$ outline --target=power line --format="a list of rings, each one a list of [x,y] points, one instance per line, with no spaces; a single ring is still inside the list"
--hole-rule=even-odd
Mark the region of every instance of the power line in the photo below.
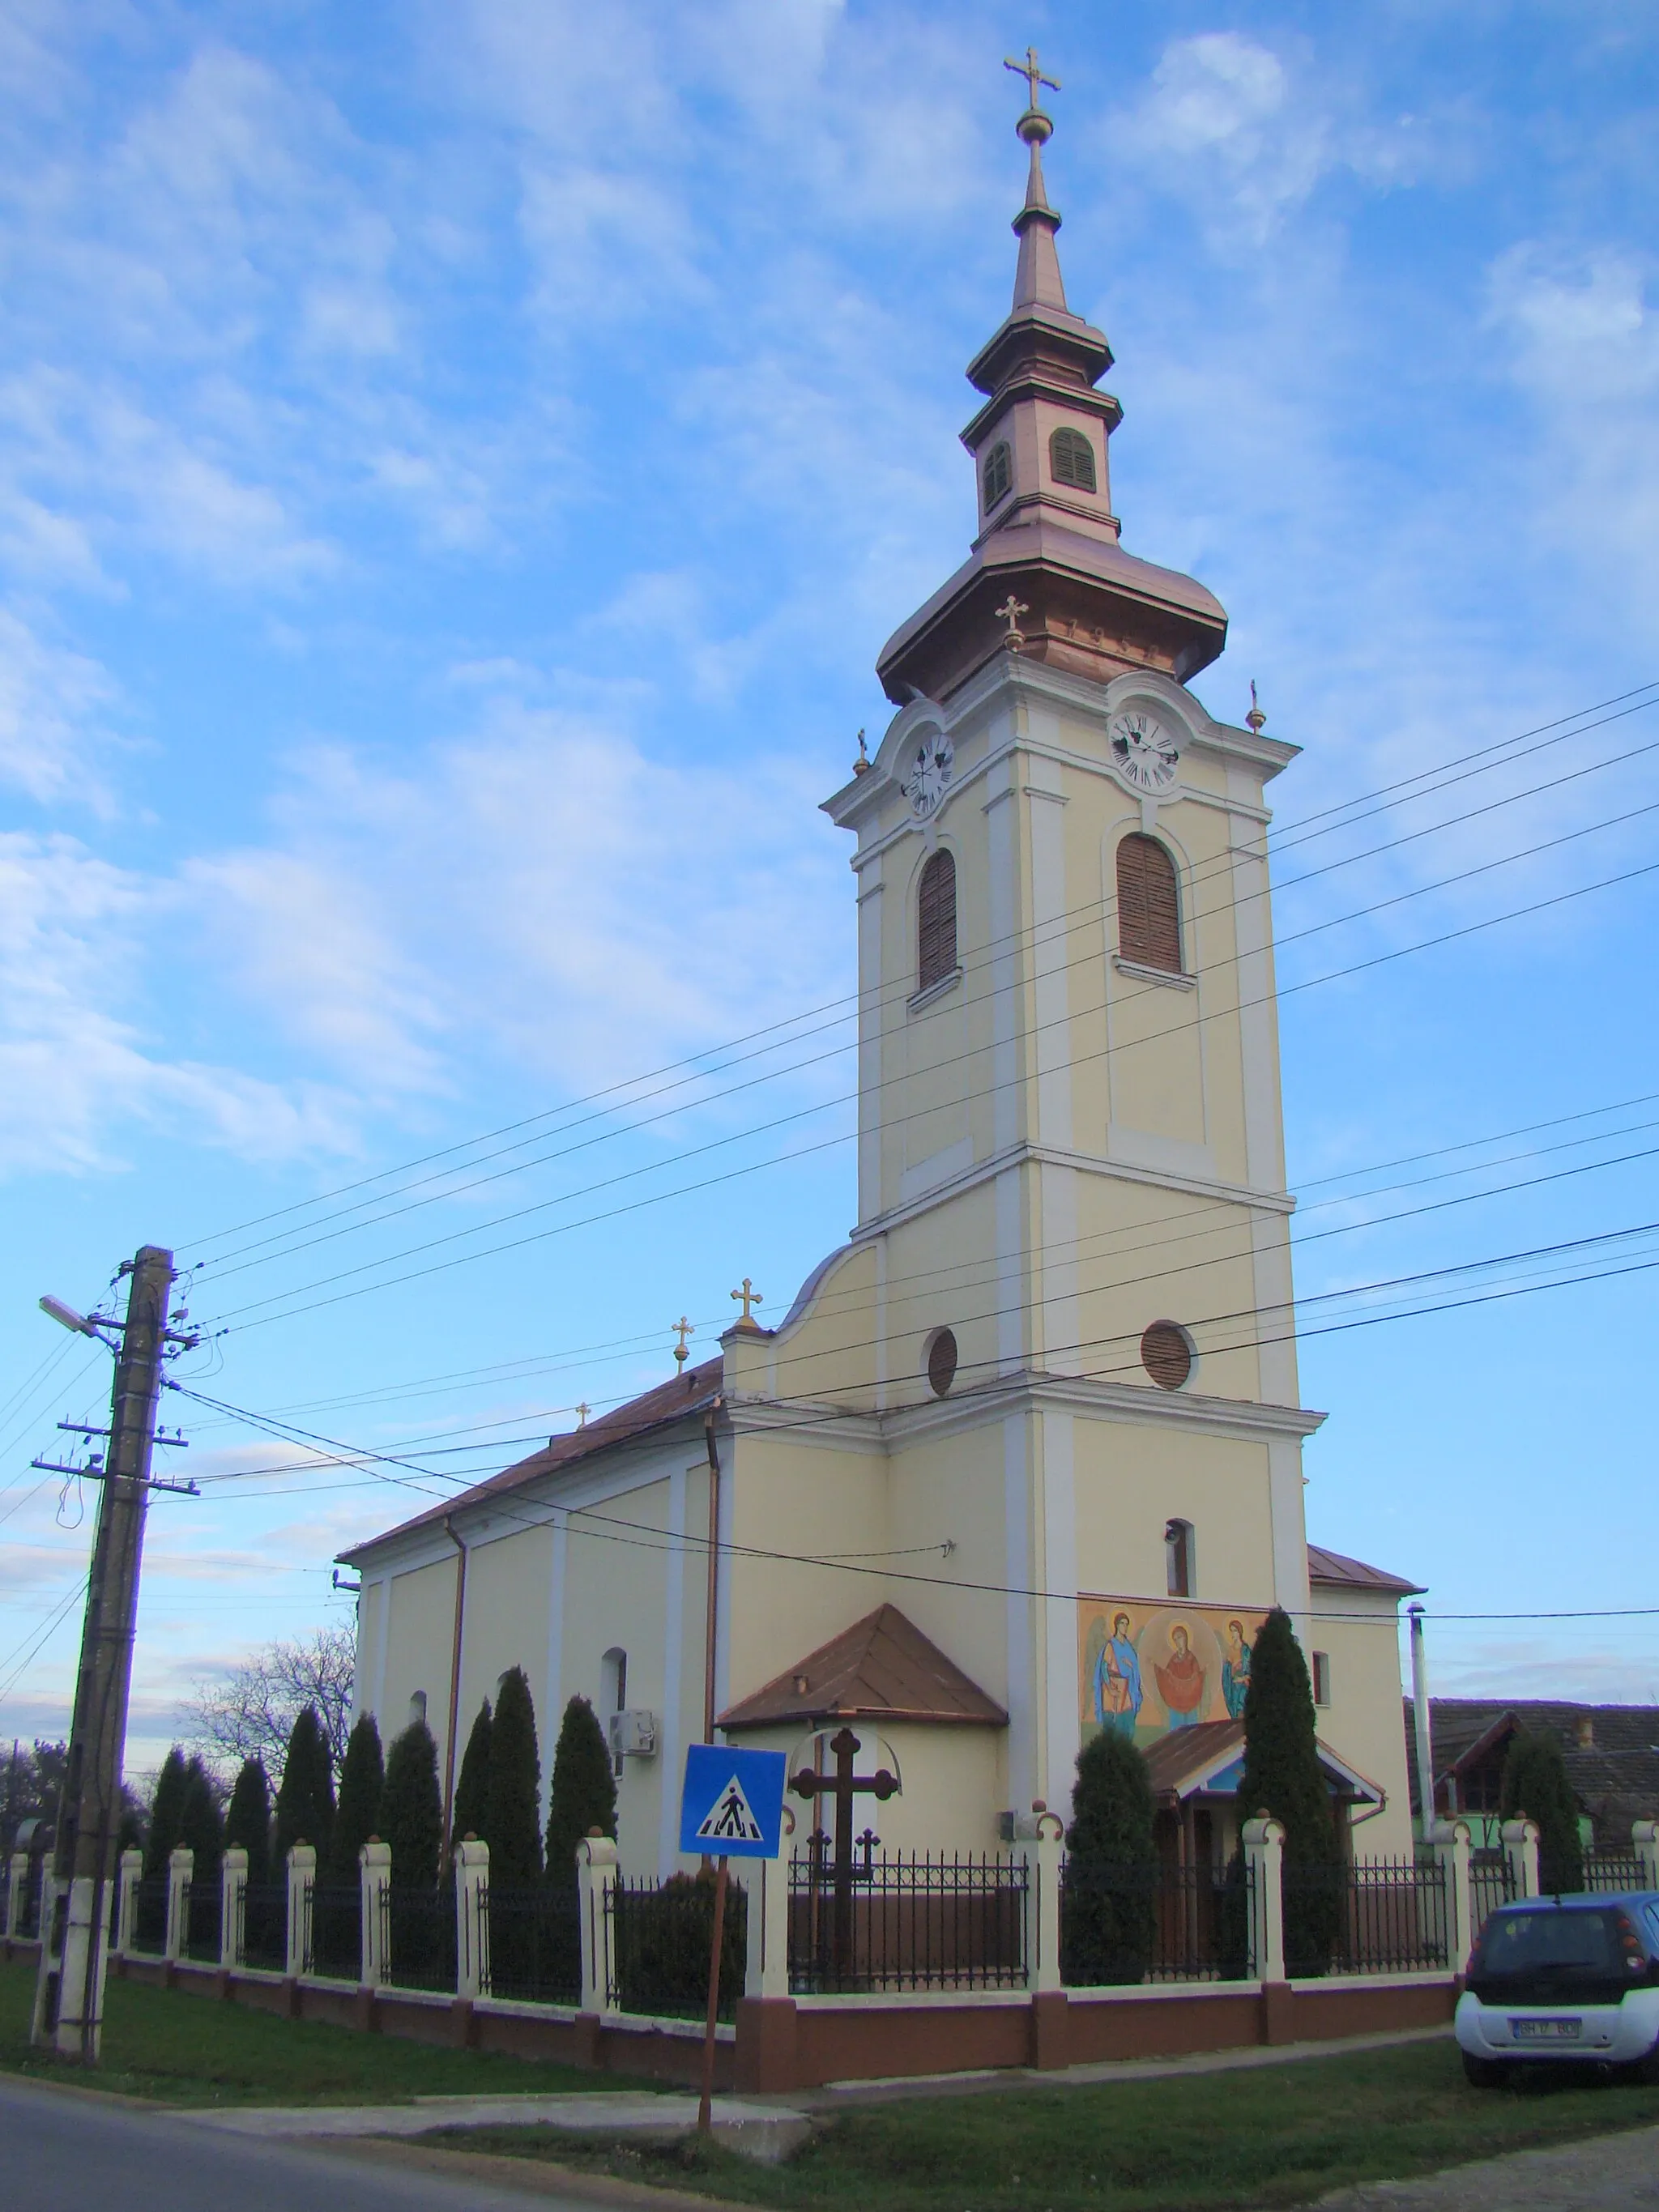
[[[338,1191],[322,1194],[313,1200],[303,1201],[243,1225],[246,1227],[258,1226],[264,1220],[283,1218],[294,1212],[307,1210],[312,1206],[325,1203],[331,1196],[349,1194],[350,1191],[365,1188],[370,1183],[385,1181],[394,1176],[409,1172],[414,1167],[429,1164],[433,1160],[454,1157],[457,1152],[473,1149],[477,1145],[491,1141],[495,1135],[510,1134],[519,1128],[531,1127],[553,1118],[562,1112],[574,1112],[580,1106],[636,1089],[640,1083],[655,1080],[658,1075],[670,1075],[681,1067],[690,1067],[691,1072],[663,1087],[666,1090],[678,1089],[693,1081],[704,1079],[708,1073],[720,1072],[694,1066],[690,1060],[668,1064],[666,1067],[589,1095],[588,1098],[572,1101],[567,1106],[552,1109],[520,1122],[507,1125],[501,1129],[445,1149],[440,1152],[425,1156],[400,1168],[387,1169],[376,1176],[361,1179],[357,1182],[342,1187]],[[1575,771],[1567,778],[1553,778],[1547,783],[1534,787],[1520,793],[1510,794],[1486,807],[1428,826],[1358,854],[1350,855],[1330,864],[1327,868],[1312,871],[1277,886],[1279,893],[1335,868],[1344,867],[1395,848],[1399,845],[1413,842],[1424,836],[1435,834],[1444,829],[1459,826],[1479,815],[1510,805],[1545,789],[1554,790],[1565,781],[1574,781],[1583,776],[1599,772],[1606,767],[1615,765],[1655,748],[1651,744],[1637,748],[1631,753],[1616,757],[1609,760],[1592,763]],[[823,1006],[809,1010],[736,1040],[729,1046],[711,1047],[698,1058],[704,1059],[752,1042],[755,1037],[775,1036],[791,1030],[799,1031],[801,1024],[814,1020],[819,1013],[836,1012],[836,1007],[855,1008],[857,1002],[857,994],[848,998],[827,1002]],[[1058,917],[1058,922],[1063,924],[1080,917],[1089,917],[1107,913],[1116,904],[1114,897],[1099,901],[1089,902],[1073,910],[1072,915]],[[1029,935],[1035,941],[1056,933],[1057,922],[1049,921],[1028,933],[1023,929],[1011,933],[1006,943],[1011,945],[1017,945]],[[1639,700],[1638,705],[1624,708],[1622,714],[1607,714],[1602,722],[1589,722],[1585,727],[1593,728],[1605,726],[1605,722],[1623,719],[1625,715],[1640,711],[1656,702],[1651,699]],[[563,1156],[562,1152],[544,1156],[540,1162],[522,1162],[514,1168],[499,1171],[497,1176],[481,1179],[487,1182],[499,1179],[502,1176],[527,1171],[533,1165],[545,1164],[546,1158]],[[1232,872],[1230,858],[1208,871],[1200,871],[1194,879],[1196,884],[1217,876],[1228,876]],[[800,1066],[816,1064],[816,1060],[795,1064],[794,1067],[775,1071],[735,1087],[740,1089],[750,1087],[752,1082],[774,1080],[779,1074],[798,1072]],[[1467,775],[1445,776],[1413,797],[1429,796],[1450,783],[1467,780]],[[998,945],[1003,940],[994,940],[979,958],[983,964],[990,964],[996,955]],[[1501,746],[1480,749],[1467,758],[1478,759],[1494,750],[1502,750],[1515,742],[1505,740]],[[886,994],[878,994],[884,1001],[896,994],[902,995],[908,987],[896,985]],[[361,1212],[365,1206],[379,1202],[373,1200],[366,1200],[343,1211],[347,1212]],[[852,1017],[850,1012],[838,1014],[828,1026],[836,1026]],[[1483,774],[1504,763],[1489,762],[1486,768],[1469,770],[1468,774]],[[220,1254],[215,1264],[222,1264],[224,1261],[239,1255],[237,1249],[228,1254]],[[1437,773],[1431,770],[1419,776],[1403,780],[1407,783],[1424,781],[1426,775]],[[817,1055],[817,1059],[833,1057],[849,1047],[836,1047],[832,1053]],[[519,1144],[501,1148],[506,1151],[520,1150],[530,1139],[522,1139]],[[391,1218],[396,1212],[409,1210],[398,1207],[390,1213],[376,1216],[377,1219]],[[1276,848],[1281,852],[1288,848],[1282,837]],[[404,1186],[408,1190],[422,1188],[422,1182]],[[441,1176],[423,1178],[422,1182],[447,1180]],[[1584,714],[1599,713],[1599,708],[1583,710]],[[1576,715],[1561,718],[1562,721],[1583,719]],[[479,1186],[476,1182],[460,1187],[467,1190]],[[1316,836],[1329,835],[1329,830],[1310,833]],[[1559,723],[1541,726],[1553,730],[1561,726]],[[216,1236],[198,1241],[204,1242],[218,1242]],[[388,1198],[401,1195],[401,1191],[385,1194]],[[341,1217],[337,1215],[322,1217],[323,1222]],[[225,1236],[240,1233],[234,1230],[219,1233]],[[1304,839],[1289,840],[1289,845],[1307,841]],[[240,1248],[240,1252],[255,1249],[257,1246]],[[266,1244],[275,1240],[270,1237],[257,1241]],[[417,1202],[422,1204],[437,1202],[435,1198]],[[1510,752],[1510,758],[1522,757],[1526,756]],[[1362,802],[1357,800],[1343,804],[1347,807]],[[437,1194],[437,1197],[453,1194],[453,1191]],[[715,1094],[716,1097],[732,1095],[728,1091]],[[683,1104],[672,1110],[684,1111],[686,1106]],[[1650,690],[1659,687],[1650,686],[1639,687],[1644,690]],[[1265,892],[1248,895],[1251,896],[1267,896]],[[1620,700],[1603,703],[1608,705],[1620,705]],[[605,1136],[588,1141],[607,1141]],[[763,1056],[759,1054],[748,1054],[744,1057]],[[1638,696],[1633,693],[1621,696],[1626,698]],[[321,1226],[323,1223],[306,1224],[312,1227]],[[356,1226],[371,1226],[374,1223],[365,1223]],[[636,1123],[629,1126],[635,1128],[644,1125]],[[1536,732],[1524,732],[1522,736],[1530,736]],[[790,1042],[799,1042],[799,1035]],[[586,1119],[595,1119],[598,1115],[588,1115]],[[483,1158],[501,1157],[499,1153]],[[1538,750],[1541,748],[1533,747],[1528,750]],[[1201,915],[1194,920],[1204,919]],[[1357,816],[1351,819],[1365,818]],[[1590,834],[1586,831],[1574,834]],[[705,1100],[695,1103],[711,1103]],[[1583,734],[1582,728],[1577,734]],[[659,1115],[650,1119],[664,1118]]]

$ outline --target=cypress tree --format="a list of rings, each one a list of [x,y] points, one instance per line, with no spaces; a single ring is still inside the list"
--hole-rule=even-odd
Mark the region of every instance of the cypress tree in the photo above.
[[[542,1858],[539,1809],[540,1769],[533,1703],[527,1679],[520,1668],[514,1667],[501,1680],[489,1752],[485,1818],[480,1832],[490,1847],[490,1881],[509,1888],[531,1887],[541,1879]]]
[[[1158,1875],[1153,1838],[1154,1805],[1145,1759],[1134,1745],[1115,1729],[1104,1729],[1078,1755],[1073,1821],[1068,1830],[1063,1971],[1068,1984],[1097,1984],[1140,1982],[1151,1960],[1156,1936],[1154,1893]]]
[[[314,1847],[319,1867],[327,1863],[335,1809],[331,1759],[326,1739],[315,1708],[308,1705],[295,1717],[275,1807],[275,1854],[279,1865],[285,1864],[290,1848],[301,1840]]]
[[[166,1876],[171,1852],[181,1841],[180,1818],[186,1786],[187,1762],[183,1748],[174,1745],[168,1753],[159,1772],[154,1793],[143,1876],[147,1880]]]
[[[555,1752],[547,1830],[545,1863],[550,1880],[574,1886],[576,1845],[595,1828],[614,1838],[617,1829],[617,1795],[609,1747],[589,1700],[580,1696],[571,1698],[565,1710]]]
[[[1237,1800],[1240,1821],[1267,1813],[1284,1826],[1284,1921],[1286,1971],[1295,1976],[1325,1972],[1342,1922],[1339,1850],[1328,1795],[1318,1761],[1313,1695],[1306,1662],[1286,1613],[1277,1607],[1267,1616],[1252,1650],[1249,1686],[1244,1705],[1245,1757]]]
[[[467,1741],[455,1788],[453,1807],[452,1848],[469,1834],[485,1838],[489,1758],[493,1728],[492,1709],[487,1698],[482,1703]]]
[[[330,1875],[335,1884],[348,1885],[358,1880],[360,1850],[377,1828],[384,1774],[381,1747],[375,1717],[365,1712],[354,1725],[346,1747],[330,1846]]]
[[[442,1838],[442,1811],[434,1739],[424,1722],[416,1720],[393,1740],[387,1754],[376,1826],[380,1838],[392,1848],[392,1883],[399,1889],[433,1888],[436,1886]]]
[[[1582,1892],[1584,1887],[1583,1857],[1577,1801],[1567,1775],[1560,1744],[1553,1734],[1520,1732],[1511,1740],[1500,1778],[1500,1812],[1504,1820],[1528,1818],[1539,1826],[1540,1884],[1545,1895]]]
[[[224,1820],[225,1848],[240,1847],[247,1853],[247,1881],[252,1887],[267,1885],[270,1877],[270,1807],[269,1782],[262,1759],[256,1757],[246,1759],[238,1773]]]
[[[192,1850],[194,1856],[191,1880],[193,1891],[217,1885],[223,1847],[223,1828],[217,1790],[199,1756],[188,1760],[179,1807],[179,1842]]]

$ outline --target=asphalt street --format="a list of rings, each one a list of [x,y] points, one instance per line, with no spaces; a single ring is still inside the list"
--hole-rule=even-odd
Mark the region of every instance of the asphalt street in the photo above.
[[[538,2196],[375,2164],[286,2142],[256,2140],[191,2126],[164,2114],[134,2110],[0,2079],[0,2202],[19,2212],[525,2212],[531,2203],[592,2208],[591,2202]]]

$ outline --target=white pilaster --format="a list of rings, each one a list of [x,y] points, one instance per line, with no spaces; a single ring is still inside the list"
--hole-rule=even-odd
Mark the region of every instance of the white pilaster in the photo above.
[[[471,2000],[489,1993],[489,1962],[488,1909],[489,1855],[488,1843],[474,1838],[464,1838],[454,1850],[457,1952],[457,1996]]]
[[[310,1844],[296,1843],[289,1850],[287,1865],[287,1914],[285,1972],[289,1978],[297,1978],[311,1971],[313,1962],[312,1903],[315,1881],[316,1850]]]
[[[1285,1978],[1282,1886],[1284,1828],[1277,1820],[1261,1816],[1246,1820],[1241,1831],[1246,1865],[1249,1874],[1249,1902],[1250,1974],[1261,1982],[1283,1982]]]
[[[392,1869],[391,1845],[372,1837],[360,1850],[361,1953],[360,1973],[363,1985],[376,1989],[385,1982],[388,1961],[386,1954],[387,1927],[386,1899],[390,1890]]]
[[[192,1849],[180,1844],[172,1851],[168,1862],[163,1957],[171,1962],[180,1959],[187,1947],[186,1898],[193,1871],[194,1855]]]
[[[1064,1819],[1072,1802],[1080,1730],[1078,1693],[1074,1422],[1071,1414],[1046,1411],[1041,1415],[1043,1551],[1041,1586],[1049,1594],[1042,1601],[1044,1618],[1044,1800]]]
[[[611,1900],[617,1876],[618,1857],[617,1844],[608,1838],[584,1838],[576,1850],[581,1958],[581,2010],[597,2015],[607,2010],[613,1975],[611,1952],[612,1918]]]
[[[220,1963],[222,1967],[236,1968],[244,1964],[245,1905],[248,1869],[247,1851],[239,1845],[226,1849],[221,1867],[221,1924]]]

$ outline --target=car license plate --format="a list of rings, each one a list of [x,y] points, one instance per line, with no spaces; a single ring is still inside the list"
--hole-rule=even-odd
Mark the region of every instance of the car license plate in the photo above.
[[[1549,2018],[1513,2018],[1510,2022],[1512,2039],[1550,2042],[1578,2039],[1582,2031],[1582,2021],[1577,2018],[1553,2017]]]

